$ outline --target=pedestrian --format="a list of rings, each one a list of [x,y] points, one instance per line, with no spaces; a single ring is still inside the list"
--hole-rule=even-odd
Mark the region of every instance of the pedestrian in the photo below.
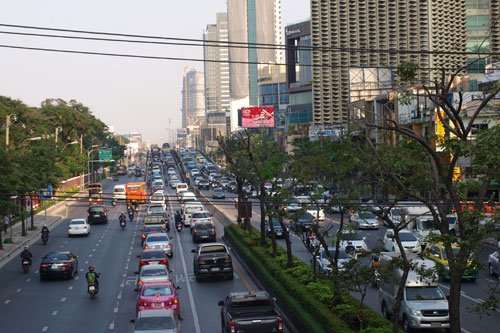
[[[10,221],[8,215],[6,214],[4,214],[3,219],[4,230],[5,234],[7,234]]]

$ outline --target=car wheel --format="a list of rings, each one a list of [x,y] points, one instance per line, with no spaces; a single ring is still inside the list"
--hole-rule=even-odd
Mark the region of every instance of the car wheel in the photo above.
[[[228,275],[225,277],[229,280],[233,280],[234,278],[234,274],[232,273]]]
[[[201,282],[202,279],[201,276],[197,275],[195,275],[195,278],[197,282]]]
[[[68,234],[68,238],[71,238],[71,236],[72,235]]]
[[[385,319],[390,319],[390,313],[389,313],[385,302],[382,302],[381,310],[383,317],[387,318]]]
[[[406,332],[410,332],[412,331],[411,327],[409,323],[409,321],[406,315],[403,315],[403,322],[402,327],[403,325],[403,330]]]
[[[489,267],[489,273],[492,277],[493,276],[495,275],[493,269],[492,265],[491,264],[490,262]]]

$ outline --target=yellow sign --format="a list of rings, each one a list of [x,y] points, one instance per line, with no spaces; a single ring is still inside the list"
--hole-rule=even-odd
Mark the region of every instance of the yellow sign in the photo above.
[[[435,113],[435,131],[437,138],[436,144],[436,148],[444,144],[445,136],[445,129],[443,123],[440,118],[439,114],[443,120],[445,116],[444,111],[438,109]]]

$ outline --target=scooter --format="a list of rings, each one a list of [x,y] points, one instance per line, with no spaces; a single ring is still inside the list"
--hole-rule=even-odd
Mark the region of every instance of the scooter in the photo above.
[[[126,225],[126,223],[124,219],[121,219],[120,222],[120,227],[123,229],[125,229]]]
[[[117,199],[112,199],[112,206],[115,207],[116,207],[116,203],[117,205],[116,200]]]
[[[377,288],[379,287],[380,279],[380,272],[379,274],[378,270],[374,270],[374,278],[372,282],[372,287]]]
[[[43,233],[42,234],[41,238],[43,245],[46,245],[48,241],[48,237],[49,237],[47,232],[45,232]]]
[[[24,273],[27,274],[29,272],[31,265],[31,261],[27,259],[22,259],[22,265]]]
[[[132,221],[133,221],[134,217],[134,215],[133,211],[129,211],[129,220]]]
[[[176,229],[179,233],[180,231],[181,233],[183,226],[182,222],[177,222],[176,225]]]

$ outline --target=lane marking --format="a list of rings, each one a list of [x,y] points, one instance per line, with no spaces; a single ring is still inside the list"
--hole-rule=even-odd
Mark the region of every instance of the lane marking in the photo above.
[[[119,309],[117,308],[119,307],[115,307],[114,309],[114,313],[117,313]]]
[[[473,333],[463,328],[461,328],[461,331],[465,333]]]
[[[94,255],[90,254],[89,253],[89,257],[92,257]]]
[[[253,290],[252,289],[250,285],[247,281],[246,279],[240,271],[237,265],[233,262],[233,267],[245,286],[249,292]]]
[[[46,326],[42,328],[42,332],[44,332],[48,330],[48,326]]]
[[[58,311],[56,310],[52,312],[52,316],[53,316],[57,315]]]
[[[64,302],[66,299],[66,297],[63,297],[61,300],[61,302]]]
[[[114,325],[115,325],[113,321],[111,324],[110,322],[109,329],[109,330],[113,330],[114,329]]]
[[[31,278],[29,278],[25,281],[28,282],[32,281],[31,280]]]
[[[79,276],[75,277],[75,280],[78,280],[79,278]]]
[[[72,290],[73,288],[73,286],[69,286],[68,290]]]
[[[21,288],[20,288],[15,291],[18,293],[21,291]]]
[[[10,300],[7,300],[3,303],[5,304],[9,304],[10,302]]]

